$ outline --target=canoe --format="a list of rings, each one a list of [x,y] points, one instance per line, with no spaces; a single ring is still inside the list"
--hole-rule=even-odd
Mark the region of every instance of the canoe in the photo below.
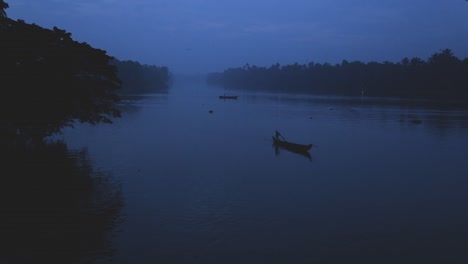
[[[218,97],[221,99],[237,99],[238,96],[232,95],[222,95]]]
[[[294,143],[283,140],[278,139],[273,136],[272,137],[273,141],[275,145],[286,149],[295,152],[302,153],[307,152],[311,149],[312,145],[312,144],[305,145],[301,144]]]
[[[299,155],[303,156],[309,159],[310,160],[312,160],[312,158],[309,152],[308,151],[298,152],[300,151],[295,151],[281,147],[275,144],[273,144],[274,146],[276,156],[280,154],[280,149],[293,153]]]

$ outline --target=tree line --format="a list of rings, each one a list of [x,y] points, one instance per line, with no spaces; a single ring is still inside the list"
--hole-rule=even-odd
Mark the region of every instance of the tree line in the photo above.
[[[116,105],[118,98],[115,92],[120,86],[116,67],[109,63],[114,59],[104,51],[73,40],[70,33],[55,27],[51,30],[19,20],[15,21],[8,19],[5,10],[9,5],[0,0],[0,155],[2,159],[2,174],[0,178],[0,206],[2,213],[0,220],[0,259],[12,263],[70,263],[87,262],[100,257],[111,257],[113,248],[109,242],[109,232],[117,223],[123,203],[120,185],[111,180],[111,175],[93,169],[87,152],[69,150],[64,142],[42,144],[44,137],[60,131],[62,127],[72,125],[75,120],[92,123],[108,122],[121,114]],[[32,139],[35,148],[29,148]]]
[[[105,50],[95,48],[84,42],[78,42],[72,39],[71,33],[59,28],[47,29],[34,24],[29,24],[22,20],[13,20],[7,17],[5,10],[9,7],[4,1],[0,0],[0,87],[2,94],[0,101],[0,142],[8,142],[22,138],[40,142],[44,137],[60,132],[65,126],[72,126],[74,122],[85,122],[93,124],[102,123],[111,123],[113,118],[118,118],[121,114],[117,104],[120,98],[118,92],[122,87],[123,81],[130,90],[132,82],[137,82],[136,87],[147,87],[149,82],[155,83],[155,87],[166,87],[170,73],[166,67],[144,66],[134,62],[121,62],[108,55]]]
[[[0,81],[2,89],[2,98],[0,106],[1,128],[4,134],[22,135],[26,137],[38,139],[59,132],[61,128],[72,125],[75,120],[92,123],[111,122],[111,118],[120,116],[120,112],[115,105],[119,98],[114,91],[120,87],[120,81],[116,76],[117,68],[109,64],[112,59],[104,50],[96,49],[85,43],[80,43],[73,40],[70,33],[55,27],[51,30],[43,28],[34,24],[28,24],[20,20],[16,22],[5,17],[2,21],[2,31],[0,35]]]
[[[136,61],[128,60],[122,61],[114,58],[111,62],[111,64],[117,67],[117,76],[122,82],[122,86],[118,93],[139,93],[162,92],[167,91],[170,85],[170,81],[171,79],[169,69],[165,66],[161,66],[142,64]]]
[[[305,93],[326,95],[395,97],[400,98],[428,98],[449,100],[456,99],[468,99],[468,58],[462,59],[457,58],[450,49],[445,49],[435,53],[425,60],[415,57],[411,59],[403,58],[400,62],[394,63],[388,61],[382,62],[371,62],[351,61],[343,60],[340,64],[332,65],[328,63],[317,63],[284,65],[276,64],[269,67],[263,67],[251,66],[247,64],[243,67],[229,68],[221,72],[208,74],[206,81],[210,84],[223,86],[227,88],[294,93]]]

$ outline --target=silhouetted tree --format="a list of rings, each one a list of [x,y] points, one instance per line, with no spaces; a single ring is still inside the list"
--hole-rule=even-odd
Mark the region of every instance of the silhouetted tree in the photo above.
[[[94,123],[111,122],[111,118],[120,116],[120,111],[116,108],[115,103],[119,99],[115,92],[120,86],[120,81],[116,74],[116,67],[109,64],[113,57],[107,55],[105,50],[96,49],[85,43],[80,43],[73,40],[70,33],[55,27],[51,30],[21,21],[16,22],[8,18],[4,18],[7,22],[7,26],[0,35],[0,79],[2,94],[2,99],[0,103],[0,130],[3,136],[18,136],[40,140],[46,136],[59,132],[63,127],[72,125],[76,121]]]
[[[7,17],[7,15],[5,11],[5,9],[9,8],[9,5],[2,0],[0,0],[0,17]]]
[[[298,93],[305,93],[347,96],[361,96],[363,91],[366,96],[375,96],[409,98],[458,99],[468,99],[468,67],[466,59],[462,61],[455,56],[450,49],[445,49],[432,55],[425,61],[419,58],[403,58],[398,64],[387,61],[381,62],[365,62],[343,60],[341,64],[332,65],[328,63],[310,63],[306,65],[295,64],[281,66],[277,64],[270,67],[245,66],[241,68],[229,68],[220,73],[213,73],[208,75],[207,82],[216,85],[222,85],[227,88],[236,89],[263,90]]]
[[[122,89],[118,91],[121,93],[140,93],[161,92],[168,90],[170,83],[170,76],[169,69],[164,66],[161,67],[153,65],[140,64],[139,62],[129,60],[123,61],[115,59],[110,63],[118,68],[117,75],[122,82]]]

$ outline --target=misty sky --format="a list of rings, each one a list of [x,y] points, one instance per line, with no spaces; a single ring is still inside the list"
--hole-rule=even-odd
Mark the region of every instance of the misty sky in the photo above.
[[[23,19],[28,23],[35,23],[46,28],[58,27],[72,33],[73,39],[107,51],[110,55],[122,60],[135,60],[141,63],[168,66],[173,73],[203,73],[223,70],[229,67],[240,67],[246,64],[261,66],[269,66],[276,63],[284,64],[316,62],[340,63],[343,59],[365,61],[400,61],[403,57],[427,59],[430,55],[448,47],[460,58],[468,57],[468,2],[464,0],[262,0],[125,0],[5,0],[11,7],[5,11],[11,19]]]

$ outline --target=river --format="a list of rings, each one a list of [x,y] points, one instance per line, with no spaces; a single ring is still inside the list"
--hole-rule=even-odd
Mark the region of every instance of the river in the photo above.
[[[467,263],[468,241],[468,110],[388,99],[352,98],[228,91],[239,95],[237,100],[222,100],[217,97],[226,91],[202,83],[176,82],[167,94],[151,94],[128,96],[121,103],[124,115],[112,124],[89,125],[80,123],[54,138],[63,141],[70,156],[85,152],[86,165],[112,183],[110,194],[118,193],[122,203],[103,232],[108,242],[96,246],[92,252],[100,252],[100,247],[105,247],[109,254],[86,257],[97,263],[276,263]],[[288,141],[313,145],[309,157],[272,146],[272,137],[277,129]]]

